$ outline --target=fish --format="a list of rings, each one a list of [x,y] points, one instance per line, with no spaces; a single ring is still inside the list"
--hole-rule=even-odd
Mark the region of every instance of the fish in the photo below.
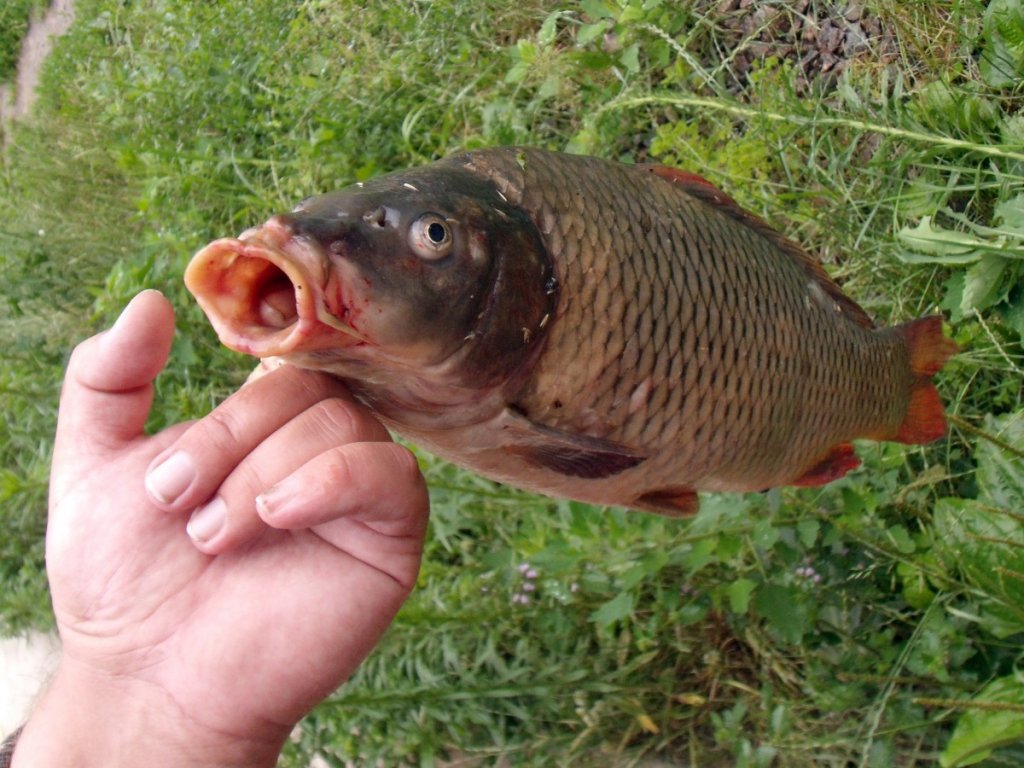
[[[925,444],[946,434],[944,406],[932,378],[958,349],[935,314],[883,329],[831,279],[817,259],[698,174],[665,166],[627,164],[527,147],[500,147],[470,151],[313,197],[234,238],[217,239],[197,252],[185,270],[186,284],[225,345],[237,351],[336,375],[392,430],[429,451],[492,480],[550,496],[679,516],[697,512],[700,492],[755,492],[781,486],[821,486],[858,467],[854,439]]]

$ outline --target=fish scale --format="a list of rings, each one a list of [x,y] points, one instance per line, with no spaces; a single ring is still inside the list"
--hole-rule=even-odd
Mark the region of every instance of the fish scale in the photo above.
[[[802,372],[784,370],[781,381],[768,375],[741,377],[735,375],[733,359],[745,328],[757,339],[756,330],[768,322],[744,296],[765,282],[764,261],[777,270],[780,256],[752,247],[736,255],[761,261],[761,269],[739,271],[738,258],[721,258],[740,250],[728,241],[737,226],[725,217],[704,214],[705,227],[698,222],[680,232],[679,222],[703,218],[690,200],[676,206],[692,210],[674,219],[676,233],[656,240],[662,252],[651,255],[649,231],[640,238],[630,226],[607,248],[613,252],[636,255],[632,260],[608,264],[622,267],[603,282],[584,279],[605,251],[592,242],[589,249],[566,250],[562,276],[564,291],[579,298],[576,306],[568,306],[548,343],[557,366],[561,402],[580,403],[583,408],[563,407],[551,415],[539,392],[519,400],[525,411],[562,429],[583,431],[609,440],[628,439],[631,431],[624,427],[596,432],[581,411],[604,401],[609,380],[632,381],[639,375],[657,379],[648,408],[634,417],[647,425],[642,437],[661,441],[661,448],[687,444],[701,447],[706,455],[705,472],[720,463],[725,448],[731,453],[731,472],[749,469],[743,459],[760,459],[766,448],[776,449],[781,439],[763,447],[758,433],[750,431],[750,422],[787,421],[799,432],[803,421],[794,413],[790,419],[758,419],[761,396],[787,382],[790,399]],[[602,316],[614,323],[621,315],[608,310],[609,297],[664,296],[648,304],[635,326],[619,328],[619,334],[645,339],[650,352],[637,368],[596,376],[591,365],[565,368],[563,351],[588,336],[586,325],[599,323]],[[589,190],[587,172],[574,157],[571,168],[560,168],[558,163],[535,161],[526,151],[524,187],[551,191],[550,195],[522,194],[525,208],[539,218],[561,222],[560,242],[568,242],[582,218],[558,206],[569,197],[561,184],[565,178],[577,178],[582,188]],[[808,408],[812,419],[805,425],[818,434],[795,442],[789,453],[801,453],[807,443],[823,443],[822,450],[840,437],[834,432],[851,428],[828,393],[837,390],[835,383],[822,378],[839,363],[828,354],[835,341],[822,334],[829,326],[810,325],[797,329],[825,358],[825,364],[812,369],[810,385],[822,388],[820,408]],[[663,369],[670,360],[701,361],[700,349],[708,351],[703,364],[697,363],[698,381],[686,389],[697,410],[691,425],[680,425],[668,403],[673,389],[679,399],[683,382]],[[639,220],[636,198],[645,194],[632,177],[614,186],[629,191],[612,199],[604,192],[613,185],[600,185],[595,206],[607,220],[615,220],[615,200],[627,200],[622,214],[634,227]],[[695,338],[689,342],[672,307],[683,303],[706,308],[704,327],[698,323]],[[700,294],[681,302],[672,275],[697,274]],[[802,275],[797,274],[785,294],[768,298],[772,303],[796,305],[804,301]],[[629,266],[636,262],[655,269],[634,274],[633,280],[646,280],[645,286],[617,292],[620,274],[629,275]],[[755,392],[741,408],[734,408],[741,378],[767,392]],[[599,354],[601,347],[618,353],[617,340],[595,334],[601,341],[589,354]],[[775,345],[776,353],[795,366],[799,358],[784,353],[791,340]],[[575,310],[582,305],[601,309],[592,316]],[[613,234],[613,227],[596,227],[588,221],[593,232]],[[860,413],[862,420],[877,421],[878,413]],[[535,380],[557,375],[541,368]],[[669,338],[669,322],[675,321],[675,338]],[[507,165],[502,171],[512,179],[516,171]],[[682,476],[678,480],[684,484],[702,479]],[[692,439],[680,440],[680,426]],[[746,444],[747,450],[736,456],[736,447]],[[721,322],[728,315],[733,320],[728,327]],[[665,194],[653,202],[663,207]],[[785,317],[792,327],[798,319]],[[683,245],[665,249],[666,243]]]
[[[700,177],[671,168],[630,166],[529,148],[500,148],[474,151],[307,200],[239,238],[213,242],[194,257],[185,278],[226,343],[256,355],[275,355],[337,375],[391,427],[443,456],[494,479],[557,496],[674,514],[694,512],[697,490],[756,490],[783,484],[819,485],[841,476],[857,464],[849,441],[862,438],[928,443],[945,433],[943,408],[930,378],[955,351],[935,316],[880,330],[810,256]],[[263,328],[248,319],[264,316],[265,286],[275,286],[274,308],[286,279],[295,283],[296,323]],[[324,285],[336,286],[327,303]]]

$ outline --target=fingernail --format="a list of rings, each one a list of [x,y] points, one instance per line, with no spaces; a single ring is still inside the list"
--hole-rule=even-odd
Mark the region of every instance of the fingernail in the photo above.
[[[181,452],[175,452],[161,463],[147,472],[145,479],[145,487],[152,497],[162,504],[171,504],[191,485],[196,476],[195,465],[188,454]]]
[[[129,302],[121,312],[111,328],[112,331],[127,322],[131,307],[139,300],[142,295],[149,293],[160,294],[160,292],[154,289],[147,289],[142,291],[130,300]]]
[[[267,519],[279,513],[286,505],[289,498],[294,494],[286,487],[288,482],[287,479],[280,484],[274,486],[258,495],[255,501],[258,512],[261,518]]]
[[[195,541],[199,543],[208,543],[220,532],[226,519],[226,505],[220,497],[216,497],[210,502],[193,513],[186,527],[187,534]]]

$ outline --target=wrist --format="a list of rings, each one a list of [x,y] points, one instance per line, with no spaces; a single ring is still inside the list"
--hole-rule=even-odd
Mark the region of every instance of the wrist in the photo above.
[[[221,732],[188,716],[164,690],[145,681],[118,678],[62,661],[55,676],[25,725],[14,753],[12,768],[125,768],[143,765],[153,768],[182,768],[200,766],[207,768],[268,768],[275,765],[286,734],[279,728],[268,727],[266,732],[254,736]]]

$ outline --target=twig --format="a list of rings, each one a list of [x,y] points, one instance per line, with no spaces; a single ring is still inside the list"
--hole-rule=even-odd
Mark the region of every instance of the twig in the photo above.
[[[1024,450],[1015,447],[997,437],[993,434],[971,424],[955,414],[947,414],[948,420],[955,424],[960,428],[966,431],[976,435],[990,442],[1006,452],[1019,458],[1024,459]]]
[[[915,698],[911,701],[918,705],[926,707],[962,710],[1001,711],[1020,713],[1024,714],[1024,705],[1003,702],[933,698]]]

